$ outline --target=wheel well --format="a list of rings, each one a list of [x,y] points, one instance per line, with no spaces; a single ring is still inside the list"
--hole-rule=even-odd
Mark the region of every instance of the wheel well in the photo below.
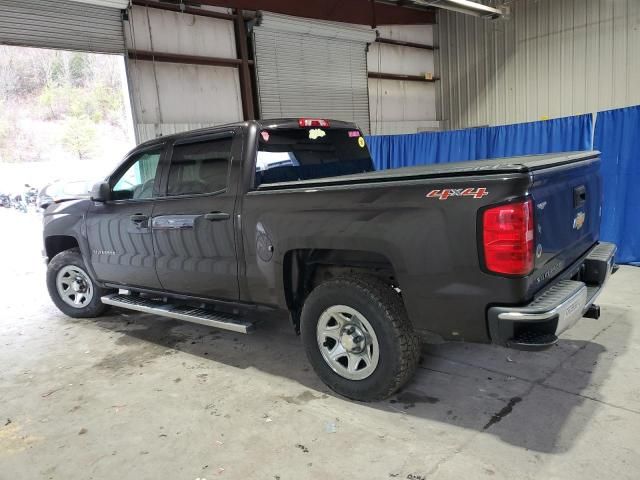
[[[49,260],[50,260],[54,257],[59,253],[73,248],[79,248],[79,244],[75,238],[71,236],[56,235],[45,238],[45,248],[46,254]]]
[[[283,269],[284,289],[288,308],[292,312],[296,329],[299,324],[299,314],[306,297],[317,285],[338,276],[353,273],[363,273],[381,278],[384,282],[396,287],[398,286],[392,264],[385,256],[374,252],[353,250],[313,249],[300,249],[287,252],[284,258]]]

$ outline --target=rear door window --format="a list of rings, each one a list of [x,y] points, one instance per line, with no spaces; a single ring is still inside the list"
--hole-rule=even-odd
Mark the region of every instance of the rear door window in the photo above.
[[[364,139],[360,131],[352,129],[310,128],[300,128],[298,129],[265,129],[260,132],[258,150],[256,160],[256,175],[255,186],[281,182],[316,179],[368,172],[375,169]]]
[[[233,138],[232,136],[194,143],[180,144],[174,146],[168,177],[167,196],[193,195],[219,192],[227,189],[232,145]]]

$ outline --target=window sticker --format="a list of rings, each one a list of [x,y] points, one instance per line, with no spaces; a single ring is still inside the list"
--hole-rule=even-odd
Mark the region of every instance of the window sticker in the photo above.
[[[268,131],[263,130],[262,132],[261,130],[261,135],[264,141],[267,142],[269,141],[270,135]]]
[[[316,128],[317,129],[313,129],[309,130],[309,139],[314,140],[318,139],[316,138],[321,138],[326,136],[326,132],[322,129]]]
[[[358,146],[359,144],[360,148],[364,148],[366,144],[365,141],[365,140],[361,135],[358,139]]]
[[[361,136],[361,134],[360,132],[356,130],[357,131],[350,131],[348,132],[348,136],[351,138],[357,138]]]

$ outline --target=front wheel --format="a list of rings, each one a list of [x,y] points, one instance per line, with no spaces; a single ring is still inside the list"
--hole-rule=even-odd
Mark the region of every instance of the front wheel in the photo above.
[[[101,297],[111,292],[96,285],[88,274],[85,264],[79,249],[75,248],[57,254],[49,263],[47,271],[47,286],[51,299],[60,310],[68,316],[75,318],[91,318],[101,316],[108,306],[101,302]]]
[[[301,316],[301,335],[309,360],[319,377],[332,389],[343,396],[360,401],[373,401],[387,398],[398,390],[413,376],[419,360],[419,340],[413,331],[400,296],[388,285],[374,277],[362,276],[348,276],[328,281],[315,288],[306,299]]]

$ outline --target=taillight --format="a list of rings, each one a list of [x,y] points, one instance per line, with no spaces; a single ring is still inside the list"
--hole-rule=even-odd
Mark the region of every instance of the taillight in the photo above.
[[[300,128],[301,127],[322,127],[327,128],[330,126],[329,121],[324,119],[305,118],[301,118],[298,120]]]
[[[486,269],[494,273],[512,275],[528,275],[534,268],[534,228],[533,205],[532,199],[521,202],[506,204],[490,208],[483,212],[482,223],[482,240],[484,252],[484,260]]]

